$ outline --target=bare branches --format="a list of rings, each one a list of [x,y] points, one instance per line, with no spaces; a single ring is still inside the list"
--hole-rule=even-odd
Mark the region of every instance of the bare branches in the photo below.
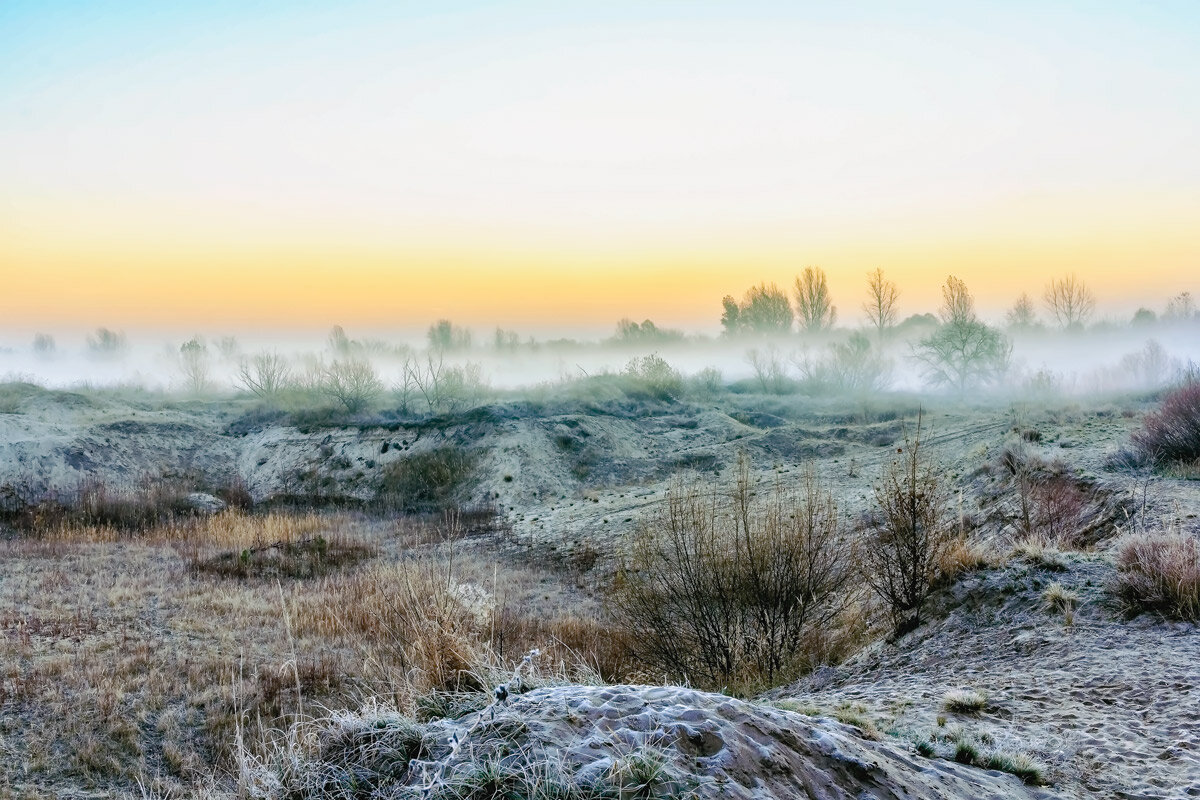
[[[809,332],[819,332],[829,330],[836,320],[836,309],[832,304],[825,273],[818,267],[806,267],[795,282],[796,314],[800,328]]]
[[[881,344],[886,330],[894,325],[897,317],[897,304],[899,293],[897,285],[893,282],[885,278],[882,269],[877,269],[868,274],[868,298],[862,305],[870,323],[876,330],[878,339]]]
[[[1043,298],[1047,308],[1063,328],[1077,328],[1084,324],[1093,312],[1095,305],[1095,297],[1090,289],[1073,273],[1062,278],[1052,280],[1046,287]]]

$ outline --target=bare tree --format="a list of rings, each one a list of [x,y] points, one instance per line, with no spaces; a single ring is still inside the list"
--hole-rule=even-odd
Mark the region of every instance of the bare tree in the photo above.
[[[953,532],[945,522],[946,500],[938,466],[923,452],[921,419],[919,415],[915,435],[907,439],[899,457],[890,464],[874,490],[876,512],[874,524],[868,535],[864,549],[865,581],[886,604],[897,632],[902,633],[919,626],[925,601],[940,573],[940,565],[954,538]]]
[[[943,323],[949,325],[976,321],[976,316],[974,307],[975,302],[964,281],[950,274],[943,288],[943,304],[939,311],[939,315]]]
[[[237,381],[242,388],[262,398],[274,397],[286,387],[291,377],[291,370],[286,359],[277,353],[264,351],[250,358],[242,358],[239,363]]]
[[[895,283],[885,278],[882,269],[877,269],[868,274],[868,298],[862,305],[871,325],[876,329],[878,341],[881,347],[886,330],[894,325],[897,317],[897,305],[899,290]]]
[[[1170,299],[1167,304],[1164,314],[1165,319],[1173,321],[1183,321],[1190,320],[1196,316],[1196,306],[1190,292],[1184,291]]]
[[[1028,293],[1022,293],[1010,310],[1006,314],[1006,322],[1009,329],[1016,330],[1030,330],[1038,327],[1034,303]]]
[[[973,387],[994,382],[1003,376],[1008,370],[1012,348],[1011,343],[1001,332],[986,325],[975,316],[974,300],[963,281],[950,275],[943,289],[944,303],[939,312],[943,322],[939,328],[918,343],[913,350],[913,358],[924,367],[927,379],[936,385],[950,386],[961,393]]]
[[[795,282],[796,313],[800,327],[809,332],[819,332],[829,330],[836,320],[836,309],[832,304],[825,273],[820,267],[806,267]]]
[[[1047,285],[1043,297],[1046,306],[1063,328],[1076,328],[1082,326],[1093,312],[1095,305],[1095,298],[1092,291],[1073,273],[1062,278],[1054,279]]]

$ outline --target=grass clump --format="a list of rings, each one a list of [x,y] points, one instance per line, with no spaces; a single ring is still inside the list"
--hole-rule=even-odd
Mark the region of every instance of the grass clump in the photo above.
[[[1126,536],[1119,544],[1117,559],[1116,593],[1131,612],[1154,611],[1168,617],[1200,622],[1200,538],[1182,533],[1169,532],[1139,533]]]
[[[1050,584],[1043,593],[1043,599],[1049,609],[1053,612],[1061,614],[1069,626],[1073,621],[1079,602],[1078,594],[1056,581]]]
[[[942,706],[948,711],[964,714],[976,714],[981,712],[987,707],[988,695],[984,692],[976,690],[951,690],[944,695]]]

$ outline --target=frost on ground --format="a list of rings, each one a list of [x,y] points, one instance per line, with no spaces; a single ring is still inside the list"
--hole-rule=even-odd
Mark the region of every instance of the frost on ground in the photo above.
[[[1048,796],[1010,775],[912,755],[907,745],[866,740],[844,724],[681,687],[569,685],[536,689],[470,713],[421,725],[378,708],[332,717],[292,751],[248,770],[245,777],[259,797],[324,797],[455,798],[468,797],[594,798],[615,797],[776,798],[1016,798]]]

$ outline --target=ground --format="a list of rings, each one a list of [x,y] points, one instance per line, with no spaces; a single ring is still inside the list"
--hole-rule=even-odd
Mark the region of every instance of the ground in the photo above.
[[[413,576],[389,570],[414,553],[438,551],[445,520],[380,505],[380,490],[394,464],[448,447],[478,454],[473,476],[454,488],[461,507],[500,512],[495,523],[459,532],[454,579],[455,602],[478,597],[477,633],[495,646],[497,621],[510,608],[570,610],[586,628],[630,532],[676,481],[722,481],[745,451],[761,483],[787,482],[812,465],[854,520],[869,508],[874,482],[920,419],[929,450],[956,491],[951,506],[965,535],[994,555],[938,590],[926,624],[899,640],[877,639],[856,655],[755,700],[878,753],[896,754],[900,770],[948,769],[957,779],[1000,787],[997,795],[1184,797],[1200,794],[1200,680],[1194,664],[1200,637],[1194,624],[1129,616],[1112,595],[1113,543],[1123,530],[1164,525],[1196,532],[1197,483],[1118,471],[1106,466],[1153,401],[1134,397],[995,406],[897,396],[868,403],[725,394],[705,402],[562,398],[504,402],[441,418],[298,419],[241,401],[177,402],[162,398],[37,390],[0,417],[0,479],[8,502],[51,490],[65,497],[85,480],[102,480],[115,491],[153,479],[217,494],[237,478],[259,510],[232,523],[223,515],[137,537],[99,530],[32,534],[9,530],[0,546],[0,796],[108,796],[145,790],[186,795],[214,781],[217,792],[233,785],[238,724],[262,731],[328,709],[353,709],[379,693],[383,654],[372,650],[370,629],[386,605],[370,606],[380,592],[412,588]],[[1078,522],[1087,535],[1067,554],[1011,553],[1014,501],[1005,459],[1015,453],[1065,475],[1090,501]],[[950,763],[960,744],[1035,758],[1048,785],[1034,789],[995,771]],[[285,548],[257,549],[276,542],[364,552],[323,575],[289,575]],[[978,712],[942,708],[952,689],[987,693]],[[1078,597],[1069,620],[1044,597],[1055,582]],[[315,513],[284,512],[298,497],[321,501]],[[548,629],[529,624],[520,630],[535,640]],[[507,642],[509,659],[530,643]]]

